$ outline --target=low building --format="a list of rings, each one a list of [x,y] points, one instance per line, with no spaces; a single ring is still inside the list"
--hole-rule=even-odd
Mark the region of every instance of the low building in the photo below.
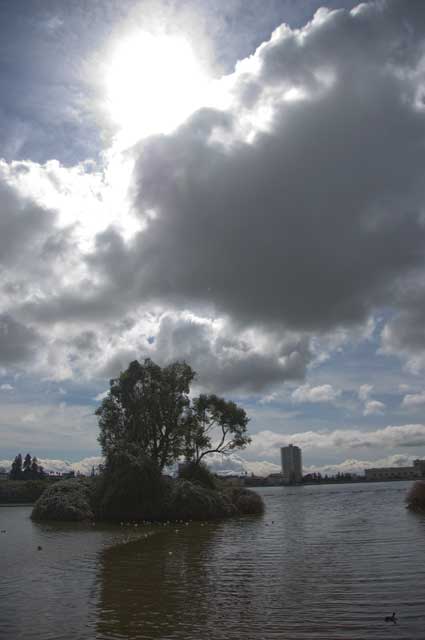
[[[386,467],[365,469],[365,474],[366,480],[405,480],[416,479],[422,477],[422,473],[419,466],[412,466],[408,467]]]
[[[415,468],[416,468],[420,476],[421,477],[425,477],[425,460],[418,459],[413,462],[414,469]]]
[[[267,484],[271,486],[281,485],[283,482],[283,477],[282,473],[273,473],[268,475],[265,479],[266,483]]]

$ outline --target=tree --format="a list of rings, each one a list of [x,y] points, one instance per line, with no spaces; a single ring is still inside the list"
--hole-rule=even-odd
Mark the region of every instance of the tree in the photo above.
[[[226,454],[235,449],[243,449],[251,442],[251,438],[247,435],[247,425],[249,420],[243,408],[214,394],[208,395],[202,394],[193,400],[191,419],[188,423],[185,440],[185,456],[187,460],[199,464],[205,456],[214,453]]]
[[[124,451],[131,451],[137,454],[141,453],[153,460],[160,470],[172,463],[182,454],[184,435],[191,416],[189,395],[190,385],[196,373],[184,362],[175,362],[168,366],[162,368],[147,358],[142,365],[134,360],[119,377],[110,381],[110,390],[95,413],[98,417],[100,430],[99,441],[108,466],[114,456]]]
[[[30,475],[31,479],[38,479],[39,477],[39,467],[38,462],[36,457],[34,456],[32,460],[32,461],[30,469]]]
[[[14,461],[11,466],[10,477],[10,479],[15,480],[20,480],[22,477],[22,456],[20,453],[15,457]]]
[[[31,475],[31,466],[32,462],[31,455],[27,453],[24,460],[23,465],[23,475],[26,480],[30,479]]]
[[[189,462],[199,465],[206,456],[213,453],[227,454],[235,449],[244,448],[250,441],[247,431],[248,418],[244,410],[234,403],[214,395],[202,394],[191,402],[189,397],[190,385],[196,374],[187,363],[178,361],[162,368],[147,358],[142,365],[136,360],[117,378],[110,381],[110,390],[95,413],[98,417],[100,430],[99,440],[106,460],[106,468],[113,466],[114,457],[123,460],[142,455],[154,462],[160,470],[176,461],[183,456]]]

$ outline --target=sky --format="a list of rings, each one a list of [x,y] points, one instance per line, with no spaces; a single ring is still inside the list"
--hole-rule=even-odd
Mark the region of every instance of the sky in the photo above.
[[[197,371],[195,391],[215,392],[244,406],[250,418],[251,446],[225,460],[213,459],[213,468],[265,474],[279,470],[279,448],[290,443],[301,445],[305,470],[359,471],[369,466],[404,465],[425,454],[425,178],[425,3],[421,0],[379,0],[362,3],[343,0],[257,0],[197,1],[147,0],[28,0],[24,4],[0,0],[0,463],[5,467],[18,452],[35,454],[51,469],[90,469],[100,457],[95,410],[113,379],[135,359],[151,358],[161,365],[183,358]]]

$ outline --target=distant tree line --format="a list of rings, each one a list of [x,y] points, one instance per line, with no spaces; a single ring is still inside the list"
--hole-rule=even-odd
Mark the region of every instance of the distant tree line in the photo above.
[[[22,456],[20,452],[15,458],[11,466],[11,470],[9,476],[11,480],[35,480],[44,479],[46,475],[42,466],[38,464],[38,459],[34,456],[33,458],[28,452],[23,460]]]
[[[307,474],[303,476],[303,481],[306,482],[344,482],[356,480],[358,479],[356,475],[348,472],[339,472],[335,475],[331,475],[325,474],[324,476],[320,473],[315,473]]]

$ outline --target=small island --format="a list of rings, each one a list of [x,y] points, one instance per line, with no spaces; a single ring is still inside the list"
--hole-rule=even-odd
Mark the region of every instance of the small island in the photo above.
[[[98,475],[90,478],[74,478],[57,482],[48,487],[35,503],[31,517],[37,521],[83,521],[148,522],[219,519],[231,516],[261,514],[264,510],[263,500],[254,491],[222,482],[209,471],[204,461],[211,454],[224,454],[246,447],[250,441],[247,431],[248,418],[243,408],[214,394],[202,394],[195,398],[190,397],[190,386],[196,374],[187,363],[178,361],[162,368],[147,358],[143,364],[135,361],[117,378],[110,381],[110,389],[97,410],[100,430],[99,438],[105,462]],[[173,465],[179,465],[176,479],[163,472]]]

